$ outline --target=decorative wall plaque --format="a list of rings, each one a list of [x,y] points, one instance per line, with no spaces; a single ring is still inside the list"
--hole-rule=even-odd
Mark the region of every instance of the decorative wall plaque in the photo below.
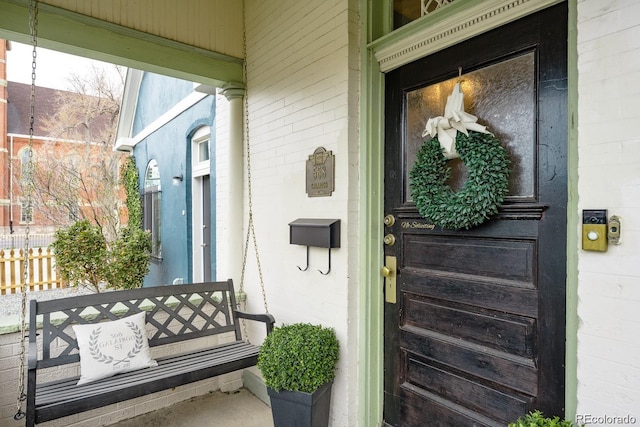
[[[335,188],[335,177],[334,173],[335,165],[335,156],[329,151],[322,147],[318,147],[313,154],[309,156],[306,165],[306,192],[309,197],[314,197],[331,196]]]

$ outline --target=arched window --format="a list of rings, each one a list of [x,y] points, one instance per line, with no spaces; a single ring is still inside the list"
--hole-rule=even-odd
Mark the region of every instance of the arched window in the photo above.
[[[193,176],[200,176],[205,174],[209,174],[210,168],[210,142],[211,134],[209,126],[201,126],[194,134],[192,138],[192,168]]]
[[[161,188],[159,167],[156,160],[152,159],[148,163],[144,178],[143,211],[143,223],[144,229],[150,231],[151,235],[152,247],[151,256],[161,259]]]

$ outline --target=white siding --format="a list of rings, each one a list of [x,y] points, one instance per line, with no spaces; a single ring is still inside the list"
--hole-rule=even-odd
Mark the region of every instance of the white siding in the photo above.
[[[637,125],[640,121],[640,111],[637,107],[640,89],[637,83],[640,73],[640,2],[620,0],[616,1],[585,0],[578,2],[578,39],[579,195],[579,210],[606,208],[609,214],[622,216],[622,245],[612,247],[605,253],[579,251],[578,409],[577,414],[597,417],[631,415],[640,423],[640,343],[638,339],[640,296],[640,162],[640,136]]]

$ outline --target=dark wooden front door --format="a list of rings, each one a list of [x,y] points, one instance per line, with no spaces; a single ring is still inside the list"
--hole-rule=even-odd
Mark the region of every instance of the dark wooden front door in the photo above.
[[[567,142],[567,8],[564,2],[390,72],[386,77],[385,168],[385,215],[394,215],[395,223],[384,226],[384,233],[395,236],[395,243],[385,246],[385,255],[397,258],[396,303],[385,302],[385,350],[384,423],[391,426],[503,426],[530,410],[539,409],[548,415],[563,415],[564,404]],[[498,137],[510,156],[511,170],[509,195],[494,218],[475,228],[458,231],[443,230],[419,215],[411,197],[408,175],[423,139],[421,133],[428,118],[443,115],[447,97],[458,80],[465,95],[465,108]],[[458,160],[450,161],[453,174],[451,184],[455,189],[465,182],[465,166]]]

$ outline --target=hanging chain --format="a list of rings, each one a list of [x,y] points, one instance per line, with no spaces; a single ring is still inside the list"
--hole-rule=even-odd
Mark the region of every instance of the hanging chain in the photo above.
[[[253,243],[260,284],[265,312],[268,312],[268,306],[257,241],[253,216],[252,190],[251,159],[251,146],[249,136],[248,92],[247,51],[246,26],[246,15],[245,6],[246,2],[243,2],[243,81],[245,92],[243,99],[244,115],[244,139],[246,143],[247,173],[248,203],[248,221],[246,238],[244,243],[243,260],[239,290],[241,294],[244,292],[244,282],[250,237]],[[243,318],[242,325],[243,335],[248,342],[248,336],[246,327],[246,323]]]
[[[29,260],[30,244],[29,240],[30,228],[29,224],[32,219],[33,212],[32,207],[32,193],[34,185],[33,143],[35,116],[36,63],[37,53],[38,0],[31,0],[29,7],[29,30],[32,47],[32,62],[30,104],[29,137],[28,150],[28,161],[22,164],[27,167],[22,170],[23,195],[26,200],[25,213],[26,219],[23,260],[23,274],[21,288],[21,313],[20,336],[21,354],[18,376],[18,394],[16,403],[17,411],[14,416],[14,420],[22,420],[26,414],[22,408],[22,404],[26,399],[24,379],[25,375],[26,353],[26,308],[29,274]]]
[[[251,155],[249,139],[248,108],[248,104],[246,90],[246,71],[245,72],[245,91],[244,104],[245,126],[246,149],[247,163],[247,175],[248,197],[248,225],[244,248],[243,263],[240,285],[241,293],[244,287],[244,281],[249,243],[250,235],[254,247],[256,260],[264,307],[266,312],[268,312],[268,307],[264,282],[260,260],[258,246],[255,229],[253,215],[252,192],[251,163]],[[243,68],[246,69],[246,60]]]

